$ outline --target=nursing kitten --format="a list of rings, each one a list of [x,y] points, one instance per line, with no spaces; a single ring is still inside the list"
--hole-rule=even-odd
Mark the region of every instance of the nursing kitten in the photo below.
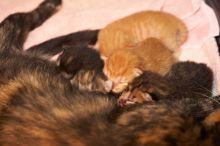
[[[128,90],[119,99],[119,104],[122,106],[126,105],[127,100],[128,103],[141,102],[165,101],[176,102],[177,106],[179,104],[188,105],[184,107],[185,111],[193,115],[194,118],[199,121],[203,119],[211,112],[216,109],[220,107],[220,98],[212,98],[212,92],[211,94],[213,79],[213,74],[211,70],[204,64],[200,64],[192,62],[181,62],[173,65],[169,73],[164,77],[154,73],[150,72],[145,72],[131,83]]]
[[[132,47],[146,39],[152,37],[159,39],[164,44],[173,52],[177,51],[182,44],[186,41],[187,37],[187,28],[183,22],[178,18],[171,14],[165,12],[155,11],[143,11],[125,17],[117,20],[109,24],[101,30],[98,36],[98,40],[99,46],[100,51],[103,56],[107,57],[113,52],[118,49],[124,49],[122,48]]]
[[[63,76],[70,81],[73,86],[77,86],[80,89],[91,91],[97,91],[105,93],[109,92],[106,81],[107,79],[102,70],[103,70],[104,63],[100,56],[99,52],[91,47],[91,45],[94,45],[97,39],[97,35],[99,30],[87,30],[85,31],[81,31],[73,33],[46,41],[40,44],[30,48],[25,52],[29,55],[36,56],[50,61],[51,57],[58,54],[58,58],[52,60],[52,62],[56,62],[58,68]]]
[[[102,58],[107,58],[105,65],[105,74],[109,79],[114,84],[112,88],[113,92],[121,92],[126,87],[128,83],[132,81],[134,77],[137,77],[144,70],[156,71],[156,72],[161,74],[165,74],[169,68],[175,61],[174,57],[177,57],[179,47],[186,41],[187,35],[187,29],[184,23],[179,19],[173,15],[168,13],[156,11],[142,11],[144,12],[139,12],[120,19],[113,22],[108,25],[99,32],[98,39],[99,49],[102,56],[105,56]],[[139,52],[136,56],[134,52],[140,50],[145,50],[143,54]],[[141,62],[140,58],[143,57],[144,57],[146,61]],[[129,58],[129,61],[124,61],[125,58]],[[132,49],[136,51],[133,52],[129,51]],[[152,56],[156,57],[151,60]],[[119,63],[122,61],[124,63]],[[161,60],[158,58],[161,57]],[[138,55],[142,55],[141,57]],[[117,50],[122,49],[119,51]]]
[[[49,146],[100,146],[104,145],[109,146],[134,146],[157,145],[165,146],[172,145],[183,146],[208,145],[213,146],[218,144],[213,137],[213,133],[205,129],[204,126],[194,121],[182,108],[183,105],[177,106],[171,103],[144,104],[128,106],[124,108],[119,108],[115,99],[101,93],[81,91],[74,86],[70,86],[69,82],[62,77],[54,64],[41,58],[35,57],[24,54],[21,49],[16,47],[24,44],[19,40],[25,40],[25,38],[18,38],[18,36],[27,36],[22,33],[28,34],[29,27],[43,22],[45,17],[49,17],[57,8],[61,4],[61,0],[46,0],[38,6],[38,8],[30,12],[14,14],[6,18],[0,25],[1,42],[0,47],[0,73],[1,77],[0,96],[1,97],[0,104],[0,145],[21,146],[40,146],[44,145]],[[20,22],[27,22],[20,26]],[[13,32],[18,29],[17,33]]]
[[[132,80],[136,77],[137,77],[145,71],[150,71],[164,75],[168,72],[171,67],[176,61],[176,60],[172,53],[159,39],[153,38],[149,38],[138,44],[133,48],[115,50],[109,57],[105,59],[104,73],[108,78],[108,80],[112,82],[113,86],[112,87],[112,91],[116,93],[122,92]]]
[[[92,91],[97,91],[105,93],[109,92],[110,89],[108,89],[107,84],[107,79],[102,70],[103,70],[104,63],[101,58],[99,52],[93,49],[86,46],[73,46],[71,47],[65,48],[65,49],[59,58],[59,62],[58,66],[65,77],[70,80],[71,84],[78,86],[79,88],[80,89]]]

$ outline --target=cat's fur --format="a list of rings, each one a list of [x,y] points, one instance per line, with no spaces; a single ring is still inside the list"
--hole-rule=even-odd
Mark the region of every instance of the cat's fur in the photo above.
[[[99,91],[105,93],[109,91],[109,89],[107,89],[106,83],[107,79],[102,70],[103,70],[104,63],[101,58],[99,52],[87,46],[73,46],[71,47],[65,48],[65,49],[59,58],[59,62],[58,66],[61,70],[64,76],[68,79],[69,79],[72,84],[78,86],[80,89],[92,91]]]
[[[126,104],[126,99],[130,102],[134,101],[135,102],[143,102],[147,99],[149,99],[149,93],[151,96],[151,101],[166,100],[178,103],[179,104],[187,105],[184,110],[192,114],[196,119],[201,120],[211,112],[220,106],[220,99],[216,99],[211,97],[212,93],[211,94],[213,79],[213,74],[210,68],[209,68],[204,64],[200,64],[192,62],[180,62],[173,65],[171,69],[165,77],[159,75],[151,72],[145,72],[140,76],[134,79],[134,80],[130,85],[126,92],[129,92],[129,94],[123,94],[119,99],[120,105]],[[135,99],[139,97],[141,99]]]
[[[109,24],[101,30],[98,36],[98,40],[99,46],[100,51],[103,56],[107,57],[113,52],[117,49],[121,49],[129,47],[132,47],[146,39],[150,37],[154,37],[161,40],[171,51],[175,52],[184,43],[187,38],[187,29],[184,23],[180,19],[173,15],[165,12],[157,11],[141,11],[143,12],[138,12],[117,20]]]
[[[70,83],[62,77],[54,64],[40,58],[25,54],[15,46],[19,45],[23,45],[20,40],[25,40],[26,34],[31,26],[37,23],[41,23],[46,19],[40,19],[51,16],[49,14],[54,13],[56,9],[60,4],[61,0],[45,0],[36,10],[26,13],[14,14],[6,18],[0,25],[1,42],[0,61],[1,76],[0,93],[1,100],[0,101],[0,145],[9,146],[40,146],[44,145],[49,146],[103,146],[134,146],[157,145],[165,146],[174,145],[180,146],[211,145],[215,145],[212,131],[206,128],[202,125],[194,121],[183,109],[184,105],[180,105],[176,106],[176,103],[157,102],[159,103],[134,105],[123,108],[119,108],[115,99],[101,93],[81,91],[70,85]],[[13,34],[16,36],[25,36],[24,38],[14,39]],[[28,22],[28,23],[18,26],[19,22]],[[19,33],[14,34],[13,31],[18,30]],[[28,17],[34,15],[39,17]],[[27,26],[25,24],[32,24]]]
[[[37,45],[31,47],[26,50],[26,53],[34,55],[48,60],[49,59],[55,55],[62,53],[65,49],[65,48],[78,47],[86,47],[89,45],[93,45],[96,43],[99,30],[82,30],[84,31],[80,31],[69,34],[51,39]],[[76,52],[79,53],[81,52]]]
[[[138,76],[144,71],[150,71],[164,75],[168,72],[171,67],[176,61],[176,60],[172,54],[172,53],[159,39],[153,38],[149,38],[138,44],[134,47],[136,48],[121,49],[115,50],[105,61],[104,71],[105,75],[109,78],[107,79],[113,82],[113,84],[112,91],[117,93],[122,92],[133,79]]]
[[[55,55],[59,55],[58,59],[52,60],[52,62],[55,61],[62,74],[66,79],[70,80],[71,84],[75,86],[75,85],[81,89],[91,91],[97,91],[105,93],[109,92],[107,79],[102,70],[104,65],[103,61],[100,57],[99,52],[90,47],[96,43],[99,30],[87,30],[85,31],[81,31],[58,37],[52,39],[42,43],[34,46],[30,48],[25,52],[29,55],[35,56],[39,57],[43,59],[49,60]]]

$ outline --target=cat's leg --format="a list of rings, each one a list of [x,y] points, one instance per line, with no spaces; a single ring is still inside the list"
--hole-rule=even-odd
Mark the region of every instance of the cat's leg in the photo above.
[[[74,47],[74,46],[79,47],[79,46],[86,47],[89,45],[93,45],[96,43],[99,30],[83,30],[85,31],[80,31],[76,32],[66,35],[54,38],[50,40],[46,41],[42,43],[29,48],[28,50],[27,48],[27,53],[30,53],[36,56],[45,58],[47,59],[62,52],[65,48]]]
[[[17,13],[10,15],[6,18],[0,24],[0,50],[1,52],[6,49],[9,50],[15,50],[19,49],[21,50],[29,32],[39,26],[46,20],[56,12],[61,4],[62,0],[44,0],[38,7],[32,11],[25,13]]]

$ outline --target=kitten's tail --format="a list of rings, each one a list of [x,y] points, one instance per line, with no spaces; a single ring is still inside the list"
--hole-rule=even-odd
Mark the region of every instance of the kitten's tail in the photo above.
[[[19,50],[19,51],[23,49],[23,44],[26,39],[29,32],[39,26],[57,11],[62,2],[61,0],[45,0],[35,9],[33,11],[25,13],[17,13],[10,15],[3,20],[4,21],[0,23],[0,52],[12,50],[15,51]]]

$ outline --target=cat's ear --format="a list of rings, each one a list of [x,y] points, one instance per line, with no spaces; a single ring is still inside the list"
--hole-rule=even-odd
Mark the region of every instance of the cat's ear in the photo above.
[[[140,76],[143,72],[140,68],[134,68],[133,72],[135,76],[136,77]]]

